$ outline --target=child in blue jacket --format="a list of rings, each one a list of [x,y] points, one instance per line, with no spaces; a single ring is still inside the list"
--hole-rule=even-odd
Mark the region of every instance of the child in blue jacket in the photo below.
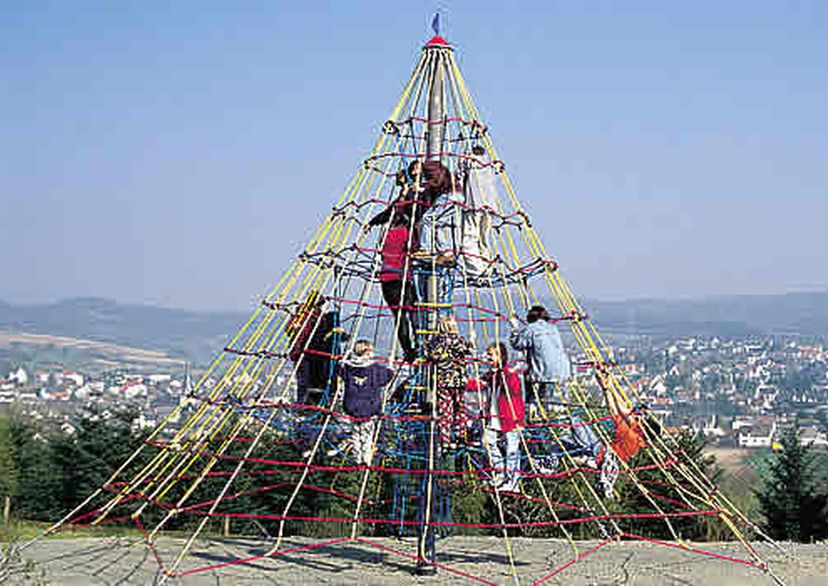
[[[571,378],[571,366],[559,332],[545,308],[541,306],[533,306],[526,315],[527,326],[522,326],[516,318],[512,319],[511,345],[514,349],[525,352],[529,368],[529,379],[532,389],[527,388],[528,400],[534,406],[550,401],[554,395],[554,383],[559,383]]]

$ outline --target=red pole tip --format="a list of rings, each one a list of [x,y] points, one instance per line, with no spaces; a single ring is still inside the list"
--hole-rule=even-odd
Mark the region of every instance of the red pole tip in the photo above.
[[[447,47],[451,45],[445,40],[445,39],[438,35],[434,35],[425,45],[425,47],[439,46],[443,46]]]

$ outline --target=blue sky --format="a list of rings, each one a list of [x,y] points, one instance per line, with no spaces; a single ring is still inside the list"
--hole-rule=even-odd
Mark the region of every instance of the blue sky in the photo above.
[[[577,294],[595,297],[670,297],[828,289],[828,3],[822,2],[372,2],[201,2],[2,2],[0,12],[3,129],[0,147],[0,300],[31,302],[90,295],[189,308],[235,309],[248,307],[275,282],[344,187],[371,146],[416,59],[434,9],[442,9],[445,35],[456,45],[460,66],[526,207]]]

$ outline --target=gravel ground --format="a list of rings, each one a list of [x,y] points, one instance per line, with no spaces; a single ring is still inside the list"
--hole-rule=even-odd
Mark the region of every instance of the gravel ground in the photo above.
[[[440,584],[531,584],[573,559],[573,549],[566,541],[516,538],[510,541],[518,580],[511,575],[503,540],[484,537],[453,537],[439,542],[438,562],[485,580],[481,582],[441,569],[434,577],[414,576],[412,559],[356,541],[345,541],[312,549],[305,549],[189,574],[168,580],[166,584],[273,584],[435,585]],[[706,584],[751,585],[774,584],[772,579],[760,569],[655,544],[628,541],[605,545],[547,580],[544,584],[590,585],[607,584],[664,585]],[[160,582],[154,555],[141,541],[123,538],[50,539],[34,544],[23,552],[24,557],[33,562],[48,584],[87,585],[156,584]],[[786,554],[764,547],[760,551],[776,574],[788,585],[828,585],[828,544],[785,546]],[[259,539],[199,539],[181,567],[184,571],[268,553],[270,544]],[[156,550],[161,559],[168,564],[182,547],[183,540],[166,537],[159,539]],[[744,558],[744,550],[733,544],[699,544],[707,551]],[[374,539],[371,543],[409,553],[414,551],[414,540]],[[280,549],[299,548],[319,543],[309,539],[286,539]],[[13,584],[36,583],[33,578],[16,575],[9,580]],[[581,556],[598,542],[579,542],[578,547]]]

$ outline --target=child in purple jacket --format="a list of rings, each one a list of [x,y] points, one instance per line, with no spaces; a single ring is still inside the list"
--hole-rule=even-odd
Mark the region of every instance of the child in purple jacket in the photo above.
[[[373,447],[377,421],[382,409],[384,387],[388,384],[392,377],[392,370],[374,361],[374,346],[369,340],[358,340],[355,344],[352,353],[344,358],[339,368],[339,375],[342,381],[344,392],[344,413],[353,418],[350,435],[342,446],[331,451],[330,455],[344,451],[349,447],[358,464],[370,465],[373,454]]]

